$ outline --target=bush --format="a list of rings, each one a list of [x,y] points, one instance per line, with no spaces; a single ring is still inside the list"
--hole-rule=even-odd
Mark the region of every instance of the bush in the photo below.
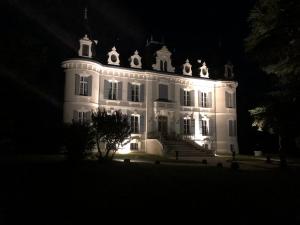
[[[125,165],[126,164],[130,164],[130,159],[126,158],[124,160]]]

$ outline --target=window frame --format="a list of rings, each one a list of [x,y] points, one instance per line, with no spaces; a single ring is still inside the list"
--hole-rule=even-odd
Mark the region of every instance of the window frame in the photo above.
[[[88,87],[89,86],[88,81],[88,77],[86,76],[80,76],[79,85],[79,95],[84,96],[88,96],[89,92]]]
[[[138,115],[133,114],[132,116],[131,114],[130,121],[131,130],[133,134],[137,134],[140,133],[140,116]]]
[[[117,100],[118,92],[118,82],[114,81],[109,81],[109,83],[110,87],[109,85],[108,99],[111,100]]]
[[[131,86],[131,101],[134,102],[140,102],[140,91],[141,87],[140,87],[141,85],[140,84],[136,84],[132,83]]]

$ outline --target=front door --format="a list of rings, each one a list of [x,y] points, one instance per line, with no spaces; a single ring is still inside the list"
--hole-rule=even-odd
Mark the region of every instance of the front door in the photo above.
[[[159,116],[158,119],[158,129],[159,133],[163,135],[163,136],[167,136],[168,132],[168,118],[165,116]]]

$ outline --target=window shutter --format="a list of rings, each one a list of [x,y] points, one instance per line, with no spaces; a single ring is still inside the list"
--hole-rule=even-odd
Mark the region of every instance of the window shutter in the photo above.
[[[74,110],[73,113],[73,121],[78,122],[78,111]]]
[[[109,99],[109,95],[110,85],[109,81],[105,80],[104,81],[104,99]]]
[[[144,133],[145,129],[144,118],[144,114],[141,114],[140,117],[140,133]]]
[[[225,102],[226,108],[229,108],[229,99],[230,97],[228,92],[225,92]]]
[[[191,135],[194,135],[195,133],[195,119],[191,119],[191,127],[190,131]]]
[[[79,93],[80,79],[80,75],[76,74],[75,74],[75,95],[79,95],[81,93]]]
[[[145,90],[145,86],[146,85],[142,84],[140,86],[140,97],[139,95],[140,99],[140,102],[144,102],[144,98],[145,92],[144,94]]]
[[[89,76],[88,79],[88,96],[92,96],[92,76]]]
[[[191,91],[190,92],[190,96],[191,106],[194,107],[195,105],[194,101],[195,102],[194,100],[196,98],[194,97],[195,95],[195,91],[193,90]]]
[[[202,134],[202,119],[200,114],[199,119],[199,132],[201,136]]]
[[[229,120],[229,136],[233,136],[233,121],[231,120]]]
[[[233,100],[232,98],[233,105],[233,108],[236,108],[236,93],[235,91],[232,95]]]
[[[180,119],[180,133],[183,134],[184,134],[184,120],[182,116]]]
[[[209,136],[214,136],[215,134],[215,122],[213,118],[210,118],[209,121]]]
[[[180,89],[180,105],[183,106],[184,104],[184,91],[181,87]]]
[[[132,101],[132,84],[128,82],[128,90],[127,95],[128,93],[127,99],[128,101]]]
[[[89,110],[86,114],[86,118],[88,123],[92,122],[91,121],[91,116],[92,112],[90,111]]]
[[[210,108],[212,107],[212,92],[208,92],[207,95],[207,107]]]
[[[199,107],[202,107],[202,98],[201,91],[198,91],[198,101]]]
[[[118,90],[118,100],[122,100],[122,82],[118,82],[118,88],[117,86]]]
[[[232,136],[237,136],[237,122],[235,119],[233,122],[233,128],[234,132],[233,133],[234,135]]]

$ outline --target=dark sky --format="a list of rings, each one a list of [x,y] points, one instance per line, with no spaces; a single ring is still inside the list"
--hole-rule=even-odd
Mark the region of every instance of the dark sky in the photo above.
[[[87,6],[89,23],[94,38],[99,41],[97,48],[97,56],[102,63],[106,62],[106,55],[112,46],[116,46],[121,56],[121,62],[123,66],[128,66],[127,58],[137,49],[142,51],[148,38],[152,35],[158,41],[164,39],[166,44],[172,52],[177,71],[188,57],[195,69],[199,66],[196,62],[197,59],[205,60],[211,71],[216,71],[218,76],[222,76],[222,71],[213,69],[222,67],[229,58],[234,64],[236,77],[239,82],[238,94],[239,118],[247,117],[247,108],[252,106],[258,96],[256,92],[260,89],[258,81],[254,94],[251,82],[256,81],[259,77],[257,69],[249,61],[244,54],[243,41],[248,32],[247,18],[250,8],[254,5],[254,0],[235,1],[231,0],[181,1],[136,1],[94,0],[85,1],[75,0],[69,1],[55,0],[33,1],[4,0],[0,2],[1,13],[0,25],[2,30],[1,35],[1,61],[0,70],[5,84],[1,89],[1,100],[6,109],[1,116],[13,131],[24,132],[32,122],[36,127],[43,126],[46,130],[54,124],[59,125],[62,119],[62,111],[64,76],[60,64],[65,58],[77,56],[78,39],[84,35],[83,26],[83,10]],[[249,126],[248,121],[241,119],[240,126]],[[18,118],[21,112],[22,117]]]

